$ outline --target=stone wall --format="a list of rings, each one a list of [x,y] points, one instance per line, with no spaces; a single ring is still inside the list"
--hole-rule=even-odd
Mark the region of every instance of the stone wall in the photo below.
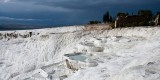
[[[147,23],[148,25],[148,23],[147,19],[143,16],[135,15],[131,16],[121,16],[117,17],[116,22],[115,20],[115,25],[116,29],[118,27],[124,27],[137,26],[145,26]]]

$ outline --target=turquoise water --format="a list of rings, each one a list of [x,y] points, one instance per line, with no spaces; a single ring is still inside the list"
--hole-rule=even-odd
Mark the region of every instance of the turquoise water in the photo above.
[[[85,62],[86,58],[87,58],[86,55],[85,55],[81,53],[82,54],[66,54],[65,56],[69,57],[72,61],[73,60]]]
[[[80,61],[85,62],[86,58],[86,56],[82,55],[74,55],[76,56],[71,56],[69,57],[70,59]]]

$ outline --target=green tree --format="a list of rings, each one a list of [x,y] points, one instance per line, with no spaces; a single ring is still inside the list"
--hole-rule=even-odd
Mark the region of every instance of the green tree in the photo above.
[[[117,15],[118,18],[120,16],[123,17],[130,15],[128,13],[118,12]]]
[[[153,15],[152,12],[153,11],[147,10],[139,10],[138,13],[138,15],[143,16],[148,20],[146,21],[150,21],[151,20]]]
[[[89,21],[88,25],[89,24],[97,24],[102,22],[99,21]]]
[[[109,18],[110,18],[109,13],[110,12],[106,12],[103,16],[103,22],[105,23],[110,21]]]
[[[160,12],[156,12],[158,13],[155,15],[159,15],[160,13]]]
[[[113,21],[112,16],[110,16],[109,21],[110,22],[112,22]]]

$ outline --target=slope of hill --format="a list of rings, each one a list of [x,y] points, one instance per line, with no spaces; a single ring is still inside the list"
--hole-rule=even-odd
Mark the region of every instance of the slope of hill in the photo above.
[[[156,27],[144,28],[145,27],[126,28],[120,29],[120,28],[109,30],[102,30],[84,31],[85,26],[70,26],[72,27],[51,28],[30,30],[0,31],[0,80],[64,80],[123,80],[159,80],[160,78],[160,28]],[[24,37],[22,36],[27,35],[32,32],[31,36]],[[17,37],[13,37],[14,34],[17,34]],[[68,60],[69,62],[65,61]]]

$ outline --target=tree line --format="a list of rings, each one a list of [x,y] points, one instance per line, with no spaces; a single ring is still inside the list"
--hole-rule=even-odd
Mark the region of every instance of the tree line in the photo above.
[[[133,16],[134,15],[141,16],[145,17],[146,23],[143,24],[147,26],[148,25],[154,25],[154,23],[153,22],[157,14],[160,14],[160,12],[156,12],[158,13],[154,15],[153,14],[151,10],[140,10],[136,13],[138,14],[132,14],[134,13],[130,14],[127,12],[119,12],[117,13],[116,18],[119,17]],[[96,21],[91,21],[87,24],[93,24],[106,23],[114,23],[115,22],[115,18],[114,20],[113,18],[110,14],[109,11],[108,11],[104,13],[103,18],[102,17],[103,22],[95,20]]]
[[[111,22],[113,21],[113,19],[109,12],[108,11],[103,15],[103,23]],[[92,20],[91,22],[90,20],[88,24],[97,24],[102,23],[101,21],[93,20],[95,21]]]

